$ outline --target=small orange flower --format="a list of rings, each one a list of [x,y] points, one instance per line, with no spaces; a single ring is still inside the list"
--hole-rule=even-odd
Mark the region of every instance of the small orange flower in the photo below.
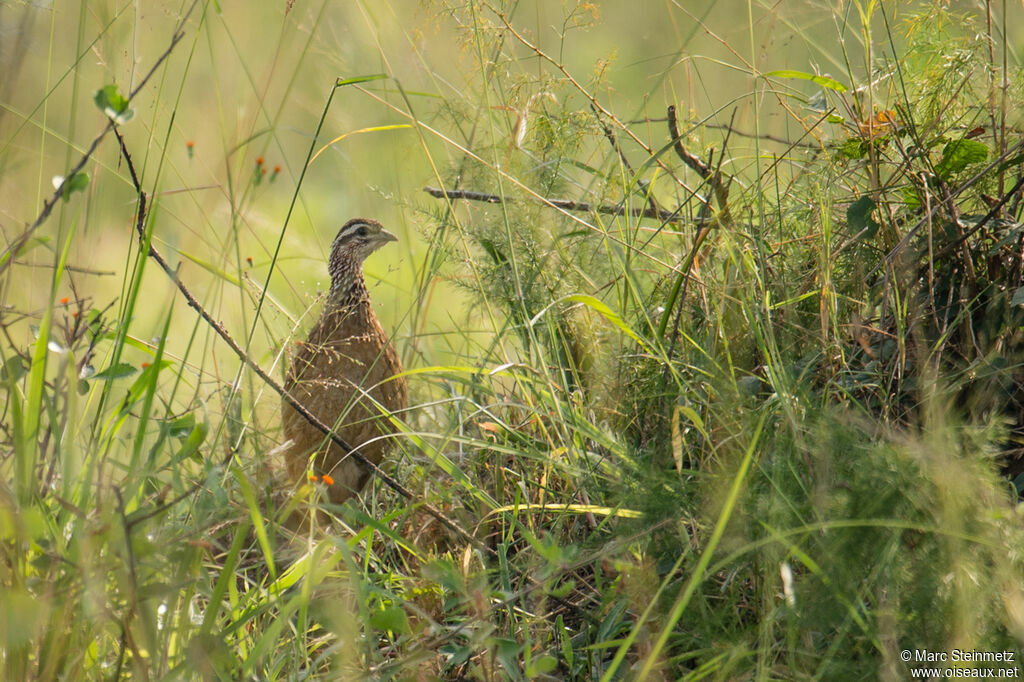
[[[69,299],[68,297],[64,297],[60,299],[60,303],[63,305],[67,305],[69,303]]]
[[[275,165],[273,169],[274,174],[277,174],[281,172],[281,166],[279,165]]]
[[[247,260],[248,265],[252,266],[253,264],[253,260],[251,256],[247,256],[249,257],[246,257],[246,262]]]
[[[185,142],[187,149],[192,149],[194,146],[194,141],[190,140],[189,140]]]
[[[145,369],[151,366],[151,363],[149,362],[142,362],[141,365],[142,368]]]
[[[326,474],[322,476],[322,479],[325,484],[329,486],[334,484],[334,479],[329,475]]]
[[[263,166],[264,164],[264,157],[261,156],[257,157],[256,162],[258,166]]]
[[[75,318],[79,317],[79,313],[78,311],[74,311],[73,313],[72,311],[72,317]]]
[[[267,172],[267,168],[262,166],[260,167],[261,173],[265,175]]]
[[[309,474],[309,480],[312,482],[316,482],[319,480],[317,475],[313,474]]]

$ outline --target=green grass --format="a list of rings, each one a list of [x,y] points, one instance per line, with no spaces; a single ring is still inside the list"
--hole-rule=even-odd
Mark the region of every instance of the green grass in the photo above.
[[[834,7],[738,3],[642,5],[629,11],[612,3],[282,3],[241,10],[220,2],[164,3],[151,10],[112,0],[73,13],[4,6],[30,37],[2,57],[12,85],[0,87],[0,194],[4,199],[0,316],[0,676],[4,679],[908,679],[903,650],[1023,652],[1024,610],[1021,519],[1024,289],[1019,7],[851,2]],[[413,405],[392,418],[395,448],[384,469],[400,486],[375,479],[357,502],[328,508],[335,525],[292,537],[282,520],[323,491],[284,480],[277,392],[291,342],[311,325],[326,285],[325,252],[339,223],[358,213],[377,216],[403,239],[366,263],[374,303],[404,362]],[[114,136],[91,94],[114,83],[97,102],[121,118]],[[69,175],[63,192],[51,195],[50,176]],[[423,186],[443,187],[451,199],[427,196]]]

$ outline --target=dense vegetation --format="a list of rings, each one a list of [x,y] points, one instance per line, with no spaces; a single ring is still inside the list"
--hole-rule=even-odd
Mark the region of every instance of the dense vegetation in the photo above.
[[[117,1],[54,8],[0,7],[24,36],[1,52],[10,83],[0,87],[0,189],[4,198],[0,361],[0,663],[3,679],[853,679],[908,679],[904,650],[1022,652],[1024,640],[1024,291],[1024,171],[1018,6],[869,2],[783,9],[740,2],[637,9],[629,30],[661,37],[620,42],[619,9],[584,3],[386,3],[376,8],[285,1],[263,9],[280,27],[277,42],[239,22],[225,2],[157,3],[156,17]],[[402,490],[374,481],[358,502],[330,508],[335,528],[293,536],[282,524],[298,503],[320,499],[316,482],[291,490],[279,463],[278,384],[292,337],[301,337],[319,307],[324,254],[343,216],[372,211],[404,236],[401,256],[382,252],[366,264],[374,298],[406,366],[413,407],[391,420],[400,437],[386,468]],[[49,61],[30,57],[39,40],[49,40]],[[967,674],[1001,666],[959,661]],[[50,194],[48,168],[63,168]]]

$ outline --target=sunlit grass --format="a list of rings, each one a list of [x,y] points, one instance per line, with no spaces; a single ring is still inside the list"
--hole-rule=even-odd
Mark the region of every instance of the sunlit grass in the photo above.
[[[1024,630],[1019,507],[1021,242],[1014,16],[965,14],[952,26],[940,10],[854,3],[839,8],[639,6],[397,2],[257,6],[244,22],[224,3],[198,3],[184,24],[185,36],[135,100],[120,102],[167,47],[183,8],[166,6],[155,19],[116,1],[70,14],[21,9],[48,56],[4,55],[21,88],[0,90],[6,243],[13,245],[51,191],[49,176],[67,173],[108,119],[89,101],[98,88],[117,83],[102,104],[123,118],[124,154],[111,134],[33,237],[0,259],[3,414],[0,424],[0,664],[5,679],[300,679],[905,679],[902,649],[1020,651]],[[279,395],[225,343],[222,330],[271,378],[281,378],[291,344],[315,319],[328,283],[324,259],[337,226],[353,215],[378,217],[403,238],[365,266],[375,306],[406,366],[412,407],[391,417],[395,448],[385,468],[412,496],[374,480],[357,502],[329,508],[319,481],[287,482],[280,461]],[[309,502],[333,515],[293,534],[286,520]],[[162,254],[209,319],[199,317],[148,250]],[[491,196],[490,202],[429,197],[426,186]],[[143,222],[130,174],[134,168],[148,203]]]

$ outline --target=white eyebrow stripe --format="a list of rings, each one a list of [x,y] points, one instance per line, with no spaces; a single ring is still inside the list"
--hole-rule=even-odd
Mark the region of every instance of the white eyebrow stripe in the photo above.
[[[364,222],[357,222],[350,225],[335,238],[340,241],[348,238],[361,227],[371,228],[372,226]]]

